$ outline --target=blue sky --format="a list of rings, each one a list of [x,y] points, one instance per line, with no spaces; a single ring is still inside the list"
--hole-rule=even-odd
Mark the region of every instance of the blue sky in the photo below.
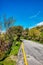
[[[13,16],[14,18],[15,19],[16,19],[15,25],[20,25],[24,27],[25,28],[29,28],[34,26],[38,23],[42,22],[43,20],[43,0],[0,0],[0,16],[3,16],[5,13],[7,16],[8,17]]]

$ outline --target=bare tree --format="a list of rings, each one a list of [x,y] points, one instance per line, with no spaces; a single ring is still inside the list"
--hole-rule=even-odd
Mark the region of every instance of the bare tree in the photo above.
[[[15,19],[14,21],[13,17],[9,17],[8,20],[4,15],[4,27],[7,31],[13,24],[14,26]]]

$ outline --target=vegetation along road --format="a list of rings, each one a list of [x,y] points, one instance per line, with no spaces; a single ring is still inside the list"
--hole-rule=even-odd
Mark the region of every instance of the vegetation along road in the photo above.
[[[29,65],[43,65],[43,45],[39,44],[36,42],[26,40],[22,40],[24,44],[24,49],[26,53],[28,64]]]

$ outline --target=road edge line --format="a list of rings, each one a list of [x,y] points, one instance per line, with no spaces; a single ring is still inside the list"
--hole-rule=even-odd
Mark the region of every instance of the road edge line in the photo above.
[[[25,51],[24,48],[24,44],[22,42],[22,51],[24,58],[24,64],[27,65],[28,65],[28,64]]]

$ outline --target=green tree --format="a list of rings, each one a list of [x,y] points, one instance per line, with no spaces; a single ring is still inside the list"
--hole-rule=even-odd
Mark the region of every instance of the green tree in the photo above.
[[[32,29],[30,29],[29,32],[29,37],[34,40],[39,40],[40,32],[40,31],[34,28]]]
[[[22,36],[24,39],[28,39],[28,37],[29,29],[27,28],[23,30],[22,35]]]
[[[43,42],[43,32],[41,32],[40,37],[40,42]]]

